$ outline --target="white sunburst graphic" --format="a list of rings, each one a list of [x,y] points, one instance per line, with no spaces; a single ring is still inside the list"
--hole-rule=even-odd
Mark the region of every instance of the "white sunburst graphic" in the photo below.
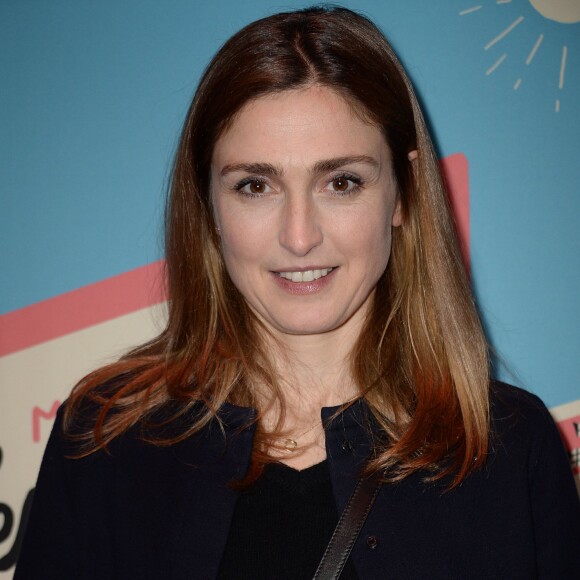
[[[549,20],[566,25],[572,25],[580,23],[580,0],[524,0],[526,5],[531,5],[540,15]],[[525,15],[520,15],[484,45],[483,50],[487,51],[519,27],[525,19]],[[568,57],[568,46],[564,44],[561,50],[561,55],[559,60],[558,91],[563,91]],[[543,44],[545,36],[541,31],[530,49],[524,64],[528,67],[533,61],[536,54]],[[498,69],[508,57],[508,53],[504,52],[486,69],[485,74],[488,76]],[[459,16],[464,16],[477,12],[482,9],[484,5],[478,4],[464,9],[459,12]],[[523,80],[520,75],[514,82],[513,89],[517,91],[521,85]],[[512,0],[496,0],[495,5],[501,5],[511,4]],[[560,97],[555,99],[555,112],[560,112]]]

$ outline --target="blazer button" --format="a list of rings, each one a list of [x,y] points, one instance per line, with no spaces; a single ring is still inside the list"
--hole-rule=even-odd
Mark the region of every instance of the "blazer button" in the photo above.
[[[366,543],[368,548],[372,550],[376,549],[378,545],[378,538],[375,536],[371,535],[366,538]]]
[[[352,452],[354,448],[354,447],[351,441],[347,439],[345,439],[342,444],[342,449],[347,452]]]

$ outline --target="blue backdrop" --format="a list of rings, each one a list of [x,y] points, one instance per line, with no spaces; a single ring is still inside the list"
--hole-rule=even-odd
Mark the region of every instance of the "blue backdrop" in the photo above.
[[[221,43],[242,25],[271,12],[308,5],[304,2],[164,0],[3,1],[0,5],[0,73],[2,81],[0,117],[1,264],[0,313],[6,313],[154,261],[161,256],[162,201],[168,169],[182,119],[202,69]],[[380,25],[401,55],[421,95],[442,157],[461,151],[469,159],[470,175],[472,281],[492,344],[511,370],[499,369],[500,376],[536,392],[552,407],[579,398],[580,352],[579,264],[580,238],[580,31],[578,3],[572,0],[550,14],[549,1],[507,0],[374,1],[352,0],[348,6],[366,13]]]

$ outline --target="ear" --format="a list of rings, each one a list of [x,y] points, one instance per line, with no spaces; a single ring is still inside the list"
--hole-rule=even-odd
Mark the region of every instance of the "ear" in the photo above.
[[[401,225],[403,221],[402,209],[401,204],[401,200],[398,192],[393,213],[391,223],[392,227],[397,227]]]
[[[407,156],[412,168],[415,181],[416,182],[417,182],[418,174],[418,152],[415,148],[415,150],[410,151]]]

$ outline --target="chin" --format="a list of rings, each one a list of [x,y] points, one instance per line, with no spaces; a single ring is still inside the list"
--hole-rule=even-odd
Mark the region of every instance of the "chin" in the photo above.
[[[295,317],[290,320],[276,320],[272,325],[275,329],[284,334],[295,335],[313,335],[326,333],[334,330],[341,326],[345,322],[338,320],[322,320],[314,321],[310,318],[306,320],[301,320]]]

